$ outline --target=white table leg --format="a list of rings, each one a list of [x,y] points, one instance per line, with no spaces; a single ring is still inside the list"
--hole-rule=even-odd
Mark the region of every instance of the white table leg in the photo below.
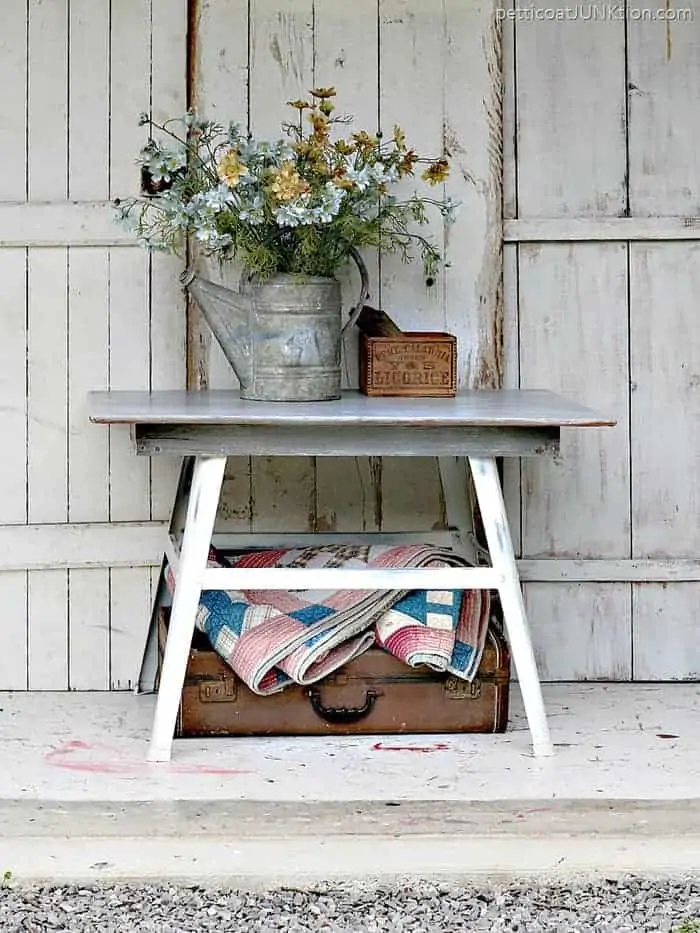
[[[147,760],[161,762],[170,760],[174,731],[195,624],[195,618],[200,598],[202,573],[205,569],[218,506],[226,461],[226,457],[204,458],[198,457],[195,462],[183,536],[179,570],[176,579],[150,746]]]
[[[491,558],[492,565],[503,577],[499,592],[507,632],[532,739],[534,755],[538,757],[550,756],[554,754],[547,721],[539,678],[514,553],[496,462],[493,458],[470,457],[469,461]]]

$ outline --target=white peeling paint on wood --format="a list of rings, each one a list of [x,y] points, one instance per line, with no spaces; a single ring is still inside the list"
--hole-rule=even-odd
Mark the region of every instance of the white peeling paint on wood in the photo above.
[[[625,148],[624,99],[625,25],[623,19],[608,21],[602,19],[577,22],[574,28],[567,22],[518,18],[516,23],[518,203],[519,217],[618,216],[625,207]]]
[[[528,583],[525,588],[525,600],[542,681],[608,680],[613,681],[631,680],[632,675],[630,644],[631,638],[631,596],[629,584],[619,583],[602,585],[569,583],[554,584],[542,583]]]
[[[156,254],[151,258],[150,275],[150,387],[154,390],[183,388],[186,384],[186,360],[187,304],[178,279],[183,265],[179,259]],[[154,117],[159,120],[167,119],[170,115],[185,112],[187,107],[187,76],[181,64],[187,59],[187,0],[152,0],[152,17],[151,76]],[[169,519],[177,485],[180,465],[176,458],[160,459],[151,464],[151,518],[158,521]]]
[[[177,388],[184,387],[184,305],[167,260],[151,262],[115,224],[111,199],[137,193],[140,179],[134,159],[145,134],[137,119],[156,93],[168,111],[185,108],[186,3],[161,0],[10,2],[3,5],[1,80],[14,91],[5,113],[0,188],[0,267],[5,301],[0,316],[6,336],[0,349],[4,430],[8,448],[0,475],[0,590],[3,606],[3,660],[0,664],[0,687],[19,689],[101,689],[126,681],[120,671],[136,664],[142,630],[150,612],[152,567],[159,525],[109,525],[120,516],[147,520],[169,511],[173,464],[163,464],[151,487],[150,466],[135,459],[126,432],[90,426],[84,409],[88,390],[120,384]],[[130,565],[119,578],[117,605],[111,607],[111,566]],[[116,676],[110,679],[110,655],[114,653]],[[151,281],[161,297],[152,299]]]
[[[618,422],[613,430],[593,430],[585,434],[563,431],[561,461],[525,464],[524,550],[530,556],[630,556],[627,358],[627,247],[623,244],[585,244],[573,245],[520,246],[520,375],[522,388],[535,388],[545,382],[571,400],[585,397],[591,406],[607,410]],[[571,507],[575,502],[576,519],[572,522]]]
[[[700,244],[634,244],[631,248],[631,293],[633,321],[631,352],[631,377],[633,388],[631,396],[633,485],[633,557],[691,557],[700,552],[700,528],[697,517],[700,506],[700,495],[695,478],[698,471],[700,436],[698,428],[698,393],[700,386],[700,342],[697,325],[697,299],[700,286]]]
[[[396,123],[402,127],[411,146],[423,156],[441,157],[444,147],[444,68],[435,68],[435,61],[445,61],[445,10],[409,0],[379,0],[379,118],[381,131],[389,139]],[[390,531],[430,527],[441,520],[439,475],[435,459],[406,461],[396,458],[385,458],[382,465],[382,529]],[[440,277],[431,285],[427,283],[419,256],[408,265],[397,255],[386,254],[381,257],[379,294],[381,305],[403,330],[445,329],[445,281]],[[443,226],[440,217],[432,215],[423,232],[434,239],[440,250],[444,248]],[[397,196],[410,196],[421,183],[417,172],[415,178],[406,178],[396,188]],[[405,93],[409,77],[411,90],[410,96]]]
[[[248,127],[248,82],[249,26],[248,5],[234,0],[201,0],[196,7],[195,35],[191,39],[194,43],[195,66],[190,94],[198,113],[225,125],[230,119]],[[205,387],[211,389],[238,387],[238,380],[195,303],[191,301],[189,305],[188,349],[190,363],[190,388]],[[250,530],[252,523],[252,463],[250,457],[231,457],[228,462],[217,526],[227,530]],[[202,259],[200,264],[204,274],[233,288],[237,287],[240,270],[236,268],[223,273],[215,262],[207,262]]]
[[[4,0],[2,11],[2,29],[0,33],[0,87],[13,90],[3,94],[3,123],[2,168],[0,175],[0,203],[9,200],[22,200],[26,197],[27,181],[27,163],[26,146],[27,124],[27,84],[28,72],[27,57],[29,24],[26,0]]]
[[[697,608],[700,598],[700,582],[655,583],[633,584],[634,631],[633,652],[634,678],[640,681],[653,681],[700,680],[700,642],[697,636]]]
[[[630,209],[637,216],[700,214],[700,194],[697,187],[700,174],[700,122],[696,117],[696,89],[700,80],[700,58],[698,51],[700,24],[696,15],[692,22],[650,21],[631,21],[628,28],[629,107]]]
[[[336,87],[338,111],[354,116],[353,126],[344,129],[354,131],[364,128],[371,132],[377,129],[377,105],[379,33],[378,0],[357,0],[351,4],[324,3],[315,5],[314,32],[315,54],[315,84]],[[371,530],[378,528],[381,506],[381,472],[369,457],[335,459],[317,458],[314,526],[320,531],[362,529]],[[353,326],[344,335],[342,354],[343,387],[358,386],[358,330]],[[343,314],[347,313],[359,298],[360,278],[352,263],[351,268],[340,276],[343,300]],[[371,295],[368,304],[379,303],[379,266],[376,251],[364,251],[363,257],[368,269]]]
[[[693,240],[700,240],[700,217],[694,214],[685,214],[680,216],[646,217],[577,217],[512,219],[504,221],[504,242],[557,242],[580,241]]]
[[[252,0],[250,7],[250,34],[251,38],[249,88],[250,130],[255,138],[279,138],[281,121],[288,121],[291,111],[286,101],[305,96],[314,85],[315,78],[314,69],[313,0]],[[253,522],[258,530],[271,530],[285,526],[297,530],[313,529],[315,520],[316,468],[314,458],[253,459],[251,475],[251,489],[254,505]]]

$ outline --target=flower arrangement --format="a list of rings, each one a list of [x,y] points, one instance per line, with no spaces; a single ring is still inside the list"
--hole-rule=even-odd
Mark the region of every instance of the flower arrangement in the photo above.
[[[140,120],[168,144],[149,138],[138,159],[153,194],[119,203],[119,216],[144,247],[182,254],[190,235],[206,253],[224,261],[237,259],[248,273],[262,281],[279,272],[332,277],[347,262],[354,248],[373,247],[411,259],[415,248],[421,255],[427,275],[434,275],[441,259],[434,241],[414,229],[428,223],[427,210],[433,206],[451,223],[456,205],[450,200],[416,195],[401,199],[391,192],[392,186],[425,165],[420,178],[431,187],[440,184],[449,174],[447,159],[425,159],[407,145],[404,132],[397,125],[388,141],[362,130],[338,137],[337,126],[352,122],[350,117],[334,115],[335,88],[315,88],[308,99],[289,101],[296,118],[281,125],[286,137],[274,142],[258,142],[233,123],[226,128],[214,122],[198,120],[192,112],[159,125],[145,114]]]

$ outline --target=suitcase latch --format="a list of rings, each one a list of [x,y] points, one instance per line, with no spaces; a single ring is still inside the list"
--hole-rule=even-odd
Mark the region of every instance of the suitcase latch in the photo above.
[[[221,678],[223,679],[206,681],[199,683],[199,699],[201,703],[230,702],[235,701],[237,697],[237,688],[236,681],[232,678]]]
[[[456,677],[448,677],[445,682],[445,690],[449,699],[476,699],[480,697],[481,693],[481,684],[479,680],[469,682]]]

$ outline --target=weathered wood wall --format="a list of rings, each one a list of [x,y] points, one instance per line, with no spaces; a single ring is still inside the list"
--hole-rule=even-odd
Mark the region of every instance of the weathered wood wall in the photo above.
[[[177,283],[180,262],[147,257],[114,223],[110,199],[136,193],[140,179],[134,160],[144,137],[137,115],[151,109],[161,118],[185,112],[188,92],[203,113],[245,121],[261,136],[277,133],[287,100],[318,84],[337,84],[342,106],[371,131],[401,122],[415,146],[433,156],[449,150],[456,168],[445,191],[463,203],[462,214],[446,240],[440,223],[432,228],[454,266],[436,285],[427,288],[418,267],[369,257],[375,298],[406,326],[447,327],[459,335],[462,385],[496,385],[499,377],[501,318],[500,267],[501,154],[499,41],[491,1],[361,0],[351,5],[315,0],[4,0],[0,48],[0,83],[4,89],[0,155],[0,422],[5,450],[0,466],[0,627],[0,689],[119,689],[132,685],[148,620],[163,524],[168,515],[176,463],[140,462],[132,455],[127,432],[88,425],[84,397],[88,389],[223,385],[235,383],[192,308],[187,315]],[[246,461],[230,465],[221,526],[266,529],[425,528],[444,522],[442,499],[432,461],[409,468],[398,461]],[[354,346],[347,348],[348,385],[356,380]],[[348,307],[358,283],[347,281]]]
[[[694,105],[700,59],[700,17],[676,9],[674,21],[658,17],[547,22],[515,17],[504,24],[507,95],[505,229],[506,320],[509,329],[506,382],[525,387],[547,385],[615,415],[618,428],[566,438],[561,462],[508,468],[511,511],[518,524],[528,607],[545,679],[679,679],[700,677],[700,649],[694,634],[699,585],[696,474],[698,466],[698,343],[694,315],[700,272],[698,161],[700,129]]]
[[[128,246],[112,221],[111,198],[136,193],[140,181],[134,159],[143,137],[137,115],[155,105],[159,111],[185,110],[185,0],[3,0],[0,39],[0,82],[3,104],[0,156],[0,395],[3,454],[0,464],[0,689],[120,689],[132,684],[151,600],[157,521],[168,517],[174,464],[136,462],[126,432],[89,426],[84,397],[89,388],[174,387],[184,384],[184,307],[176,286],[177,263],[150,259],[141,251]]]
[[[452,267],[434,285],[426,285],[419,262],[407,266],[395,257],[367,256],[374,299],[406,329],[448,329],[459,337],[460,385],[496,386],[501,376],[501,207],[502,157],[500,37],[491,1],[466,3],[462,0],[361,0],[353,4],[323,3],[313,0],[252,0],[251,4],[199,0],[193,20],[193,99],[199,113],[222,121],[237,120],[259,138],[279,138],[281,121],[289,119],[288,100],[304,96],[313,86],[336,86],[338,110],[355,116],[354,128],[390,134],[396,122],[405,129],[410,145],[432,157],[448,151],[455,167],[444,191],[462,204],[456,225],[446,229],[438,215],[430,229]],[[230,462],[220,526],[264,530],[419,530],[444,524],[444,507],[434,460],[385,459],[330,460],[297,458]],[[193,384],[217,387],[237,385],[230,368],[195,313],[191,335]],[[356,343],[351,333],[345,347],[346,383],[357,386]],[[347,309],[357,300],[357,277],[345,277],[344,298]],[[226,280],[235,285],[235,271]]]

